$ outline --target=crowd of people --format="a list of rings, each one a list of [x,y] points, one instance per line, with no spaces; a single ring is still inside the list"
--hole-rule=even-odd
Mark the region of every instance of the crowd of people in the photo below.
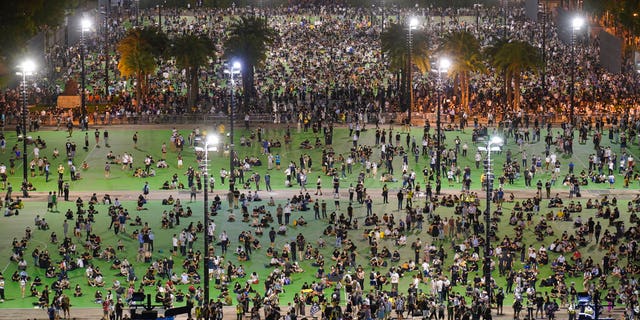
[[[282,159],[260,130],[246,139],[233,156],[236,171],[220,173],[220,186],[214,189],[215,181],[203,181],[199,164],[186,164],[186,181],[176,173],[166,189],[189,189],[193,195],[209,182],[214,192],[210,211],[219,222],[227,208],[226,222],[244,226],[236,239],[212,222],[208,227],[199,222],[179,223],[192,215],[190,207],[172,196],[162,200],[161,230],[153,230],[142,214],[131,214],[115,198],[92,196],[88,201],[76,200],[76,210],[68,210],[60,238],[49,221],[35,219],[36,232],[49,232],[62,258],[56,262],[48,251],[32,251],[34,262],[52,281],[50,288],[30,277],[26,255],[33,248],[31,225],[22,240],[14,239],[12,258],[19,270],[10,278],[24,290],[32,282],[30,293],[38,298],[38,305],[63,309],[70,298],[63,292],[72,288],[68,272],[83,268],[88,285],[97,289],[92,295],[108,314],[122,317],[125,304],[133,305],[134,293],[155,292],[155,302],[168,308],[183,303],[195,307],[195,317],[219,317],[223,305],[237,304],[237,313],[274,319],[321,313],[328,318],[384,319],[390,314],[462,319],[490,318],[490,303],[495,303],[500,313],[506,295],[513,299],[513,311],[518,317],[525,306],[552,318],[560,306],[575,311],[578,291],[584,291],[608,309],[621,304],[631,319],[638,316],[637,250],[639,197],[624,204],[607,195],[581,205],[581,186],[597,183],[613,186],[619,178],[626,189],[639,179],[633,156],[640,124],[636,111],[614,114],[610,98],[621,104],[630,103],[638,86],[628,74],[610,75],[595,65],[596,42],[589,42],[578,48],[580,118],[574,125],[566,117],[559,127],[539,111],[564,109],[567,102],[567,49],[551,31],[547,40],[550,95],[527,89],[523,99],[524,112],[499,110],[501,90],[497,80],[483,75],[474,76],[471,114],[465,114],[451,95],[453,85],[446,85],[450,99],[443,112],[451,117],[452,129],[473,128],[474,141],[437,135],[428,121],[421,136],[411,136],[399,128],[363,130],[370,120],[397,107],[398,92],[380,54],[370,46],[378,41],[381,25],[365,10],[329,6],[311,9],[266,9],[269,22],[281,35],[256,79],[263,105],[250,113],[273,112],[276,122],[298,122],[301,129],[325,134],[325,141],[303,142],[299,147],[324,148],[319,160],[302,153],[299,159]],[[113,96],[96,98],[110,101],[108,110],[90,115],[93,124],[143,111],[148,114],[192,112],[184,104],[184,84],[175,65],[168,61],[161,65],[150,96],[135,110],[127,82],[113,82]],[[511,148],[496,156],[504,158],[504,167],[494,169],[496,180],[489,226],[485,224],[478,193],[471,187],[489,179],[480,167],[485,155],[468,151],[470,144],[492,134],[502,135]],[[228,21],[224,17],[246,9],[196,12],[187,19],[168,9],[161,27],[172,34],[192,27],[220,39]],[[430,12],[425,27],[432,28],[444,12],[450,18],[436,25],[442,28],[471,30],[487,46],[499,36],[498,11],[484,11],[479,28],[462,21],[455,11]],[[226,90],[215,81],[223,66],[217,62],[202,70],[202,110],[218,114],[227,99]],[[146,270],[137,270],[122,255],[127,251],[122,241],[108,246],[94,230],[94,215],[101,211],[111,216],[110,230],[120,237],[131,237],[136,245],[136,263],[145,263]],[[299,187],[300,191],[287,199],[262,201],[258,193],[271,189],[271,174],[261,177],[251,169],[258,161],[266,164],[286,187]],[[537,32],[543,26],[526,21],[520,12],[513,11],[507,29],[511,37],[539,43]],[[75,48],[53,50],[51,60],[61,79],[72,77],[78,65]],[[367,186],[379,178],[393,188],[398,210],[379,211],[372,206],[380,200]],[[293,301],[280,301],[280,295],[307,263],[315,269],[315,281],[303,284]],[[107,164],[122,164],[122,170],[139,167],[140,177],[152,179],[151,156],[136,167],[131,155],[108,157]],[[346,122],[353,147],[342,155],[330,146],[334,127]],[[416,98],[423,110],[433,110],[436,102],[430,91],[436,79],[427,79],[416,84]],[[268,256],[270,274],[264,279],[243,265],[257,254]],[[578,143],[594,145],[587,165],[561,156],[571,156],[576,132]],[[205,302],[200,271],[205,263],[220,296]],[[113,41],[127,33],[124,27],[135,17],[127,14],[110,19],[109,30]],[[164,257],[157,254],[154,232],[173,232],[170,255]],[[192,147],[200,132],[186,138],[173,131],[169,142],[171,152]],[[14,89],[3,94],[7,121],[17,117],[19,96]],[[489,283],[484,283],[484,236],[487,227],[492,238],[489,269],[495,270]],[[89,58],[90,87],[100,88],[101,56],[96,53]],[[309,239],[302,231],[309,223],[322,223],[323,237]],[[523,180],[531,192],[521,199],[513,196],[510,185]],[[106,276],[93,264],[95,260],[108,261],[119,276]],[[216,245],[200,250],[194,246],[198,237],[210,237]],[[57,113],[32,114],[34,130],[39,120],[59,118]],[[52,211],[58,193],[69,199],[69,188],[62,185],[49,201]],[[263,155],[244,154],[251,144],[265,145]],[[596,262],[587,253],[592,244],[605,256]],[[544,152],[529,152],[528,143],[544,143]],[[48,89],[32,86],[36,100],[45,96]],[[535,88],[540,79],[532,74],[523,87]],[[475,168],[457,166],[462,158],[475,161]],[[574,228],[563,230],[552,225],[568,220]],[[144,210],[149,189],[139,199],[137,209]],[[382,187],[382,202],[388,204],[389,186]],[[551,268],[551,277],[540,279],[540,269]],[[88,48],[100,49],[100,37],[94,38]],[[67,119],[46,121],[68,123],[78,115],[66,114]],[[234,192],[220,193],[230,182],[236,186]],[[147,22],[156,20],[151,11],[141,16]],[[289,145],[292,134],[288,131],[281,139]],[[340,179],[356,178],[348,188]],[[421,175],[414,170],[416,164],[425,165]],[[316,183],[315,195],[306,186]],[[401,254],[408,245],[413,255]],[[85,294],[76,286],[74,297]],[[376,143],[363,143],[365,135]],[[408,290],[401,290],[399,283],[408,284]],[[569,281],[581,276],[582,284]],[[176,167],[183,167],[179,154]]]
[[[380,11],[331,5],[273,8],[185,9],[165,9],[161,27],[171,38],[186,31],[208,35],[220,47],[225,39],[231,18],[254,13],[264,15],[278,36],[274,44],[269,47],[264,66],[256,70],[255,85],[259,101],[245,109],[252,114],[269,114],[274,122],[308,121],[312,117],[334,117],[341,121],[345,112],[355,112],[367,122],[389,121],[387,113],[400,111],[401,92],[380,50],[380,35],[383,31]],[[444,80],[446,100],[442,112],[453,124],[468,123],[475,117],[491,120],[513,120],[521,113],[540,114],[559,119],[569,108],[570,79],[566,77],[571,71],[571,46],[560,40],[553,13],[546,23],[529,21],[520,9],[509,10],[506,27],[500,9],[491,7],[481,10],[425,8],[411,9],[385,8],[385,25],[400,22],[410,15],[421,16],[421,28],[442,35],[452,31],[470,31],[485,49],[506,35],[510,39],[528,41],[535,47],[546,49],[545,67],[541,73],[526,73],[522,83],[521,111],[505,108],[505,92],[499,78],[477,72],[471,75],[470,109],[460,107],[453,81]],[[144,117],[150,122],[162,115],[177,115],[195,112],[215,115],[226,112],[229,99],[229,91],[223,80],[224,61],[218,58],[200,69],[200,100],[197,106],[186,106],[186,80],[172,59],[161,60],[157,70],[150,78],[149,91],[144,100],[134,105],[131,80],[118,78],[117,55],[109,55],[109,71],[112,75],[107,96],[104,89],[105,50],[124,37],[129,26],[140,24],[158,24],[156,10],[142,11],[138,22],[132,11],[122,9],[110,18],[106,28],[100,27],[100,33],[108,32],[108,38],[97,34],[87,40],[88,103],[105,102],[106,106],[89,114],[87,121],[94,123],[132,122]],[[575,113],[579,115],[604,115],[614,112],[636,113],[635,99],[638,83],[632,64],[624,64],[621,73],[613,74],[605,71],[599,64],[599,41],[578,32],[574,48],[576,71]],[[77,92],[77,80],[79,67],[78,44],[66,46],[57,46],[47,52],[47,62],[52,72],[45,72],[29,81],[29,97],[35,104],[50,103],[65,89]],[[435,112],[437,101],[434,91],[437,87],[437,77],[414,75],[415,111]],[[70,121],[80,122],[80,111],[53,109],[31,114],[30,128],[37,127],[40,122],[63,125]],[[4,90],[1,101],[5,107],[4,119],[6,124],[20,118],[21,107],[19,89]],[[440,39],[429,39],[431,51],[437,53]],[[474,15],[478,16],[479,26],[474,23]],[[57,80],[45,83],[44,78]],[[546,81],[542,87],[543,73]],[[65,88],[66,83],[74,88]],[[535,35],[546,35],[546,39]]]
[[[253,156],[250,145],[261,145],[268,137],[263,133],[250,135],[236,152],[237,168],[213,192],[210,211],[215,218],[244,226],[237,239],[212,223],[205,227],[201,221],[180,224],[194,214],[188,204],[171,196],[162,200],[161,231],[152,230],[146,215],[130,213],[119,201],[108,196],[75,199],[75,209],[66,211],[62,232],[38,216],[35,221],[36,232],[50,232],[50,243],[57,245],[62,259],[57,262],[48,251],[33,250],[34,265],[45,269],[53,284],[43,288],[30,277],[26,256],[33,231],[28,227],[22,240],[14,239],[12,260],[19,266],[11,280],[31,284],[31,294],[38,297],[38,305],[60,308],[64,292],[74,287],[67,274],[76,269],[85,270],[87,285],[96,288],[95,297],[111,315],[119,303],[132,306],[134,293],[155,292],[155,302],[168,308],[184,303],[196,307],[196,316],[217,315],[222,305],[239,304],[238,312],[273,318],[280,314],[303,315],[306,307],[331,317],[385,318],[390,312],[438,317],[441,313],[464,319],[488,315],[489,298],[501,308],[505,298],[513,299],[514,313],[519,314],[525,305],[536,305],[537,311],[551,316],[560,306],[575,310],[577,292],[584,291],[606,306],[625,305],[627,314],[634,317],[636,302],[637,216],[640,198],[631,199],[626,207],[613,195],[589,200],[583,205],[580,196],[580,185],[596,183],[598,174],[628,179],[624,186],[636,183],[632,141],[625,148],[614,139],[597,143],[588,163],[564,163],[562,141],[571,134],[550,125],[541,131],[545,152],[528,154],[523,131],[533,131],[534,124],[505,127],[476,128],[481,138],[490,133],[505,137],[507,149],[495,156],[505,159],[503,167],[493,169],[496,177],[490,225],[485,225],[480,195],[471,188],[473,180],[487,179],[481,166],[458,168],[458,162],[481,162],[486,155],[464,152],[473,141],[446,139],[441,149],[441,171],[435,163],[438,152],[434,130],[426,126],[419,140],[399,127],[361,131],[359,122],[350,133],[359,138],[346,154],[336,153],[330,145],[324,145],[319,160],[301,152],[300,159],[277,159],[269,152]],[[137,245],[135,261],[148,266],[141,273],[127,259],[124,241],[106,245],[95,229],[95,215],[107,212],[111,219],[110,229],[118,237],[131,237]],[[280,302],[280,295],[307,263],[315,270],[315,281],[303,284],[300,293],[289,309],[279,310],[290,301]],[[287,183],[276,187],[300,187],[287,199],[263,201],[260,196],[271,174]],[[172,183],[196,191],[203,190],[201,165],[186,164],[186,175],[175,175]],[[187,152],[204,133],[197,129],[185,138],[174,129],[169,140],[171,153]],[[490,268],[495,271],[489,284],[492,292],[485,291],[483,253],[485,228],[489,228],[492,239]],[[397,206],[373,208],[381,200],[366,187],[379,179],[393,177],[382,188],[383,203],[388,203],[389,187],[394,188]],[[207,303],[203,298],[201,271],[206,260],[219,295]],[[272,271],[265,280],[243,265],[257,254],[264,254]],[[155,232],[174,232],[168,256],[157,255],[155,239]],[[616,126],[581,123],[592,138],[615,130]],[[263,181],[244,157],[263,159],[269,168]],[[302,231],[310,223],[322,223],[322,237],[308,240]],[[524,198],[514,198],[510,185],[524,180],[530,191]],[[108,261],[119,276],[105,276],[95,264],[95,260]],[[319,174],[314,195],[305,187],[312,170]],[[200,236],[209,236],[215,245],[201,250],[194,244]],[[146,182],[136,210],[144,210],[150,190]],[[598,262],[585,253],[592,244],[605,256]],[[218,192],[231,183],[237,186],[232,193]],[[538,277],[543,268],[553,271],[547,279]],[[568,228],[556,228],[551,224],[569,221]],[[51,196],[47,207],[53,211],[57,201]],[[568,281],[582,275],[581,287]],[[340,181],[346,177],[356,180],[347,187]],[[409,285],[405,293],[397,286],[401,282]],[[366,240],[365,250],[357,240],[362,235]],[[421,177],[414,167],[425,164]],[[329,175],[331,187],[321,177]],[[529,233],[535,235],[535,241],[524,236]],[[444,179],[449,181],[448,187],[441,186]],[[74,295],[84,294],[76,288]]]

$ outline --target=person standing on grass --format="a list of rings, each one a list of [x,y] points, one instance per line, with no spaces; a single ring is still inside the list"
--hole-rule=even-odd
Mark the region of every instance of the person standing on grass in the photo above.
[[[11,183],[8,183],[7,185],[5,198],[5,202],[7,202],[11,199],[12,191],[12,187]]]
[[[44,170],[45,178],[45,182],[48,182],[49,177],[50,173],[50,164],[49,162],[45,160]]]
[[[107,298],[105,298],[102,304],[103,313],[104,317],[102,318],[107,319],[111,319],[110,310],[111,312],[111,300]]]
[[[398,193],[397,194],[398,207],[398,211],[402,210],[402,208],[404,196],[402,189],[399,189]]]
[[[56,212],[58,211],[57,204],[57,193],[55,192],[53,192],[52,199],[52,212]]]
[[[103,133],[104,143],[105,143],[105,147],[110,147],[109,144],[109,140],[108,142],[109,136],[109,134],[106,128]]]
[[[210,177],[209,175],[209,192],[213,192],[213,191],[215,187],[215,178],[212,174]]]
[[[138,134],[137,130],[134,134],[132,140],[133,138],[134,149],[137,149],[138,135]]]
[[[322,180],[320,175],[318,175],[316,183],[316,191],[315,195],[319,195],[318,194],[322,196]]]
[[[147,181],[143,187],[143,193],[145,198],[147,198],[150,192],[150,189],[148,181]]]
[[[197,191],[196,186],[195,184],[192,184],[190,190],[190,202],[192,202],[196,200],[196,195]]]
[[[118,302],[115,305],[115,320],[122,320],[124,307],[124,303],[123,303],[121,298],[118,298]]]
[[[25,298],[26,286],[27,279],[25,274],[24,277],[23,275],[19,281],[20,289],[21,293],[21,297],[24,299]]]
[[[51,191],[49,191],[47,198],[47,212],[52,211],[53,205],[52,198],[53,196]]]
[[[269,173],[267,172],[264,177],[265,183],[265,187],[267,191],[272,191],[271,182],[271,178]]]
[[[65,182],[63,188],[64,195],[64,199],[65,201],[69,201],[69,196],[70,186],[68,182]]]
[[[105,162],[104,172],[105,178],[109,178],[110,176],[110,164],[107,160],[107,162]]]
[[[58,175],[59,179],[63,179],[64,172],[65,170],[63,165],[61,164],[59,164],[57,172],[58,172]]]
[[[3,303],[5,300],[5,283],[3,275],[0,274],[0,303]]]
[[[94,133],[95,143],[97,148],[101,147],[99,146],[100,134],[99,130],[96,128]]]
[[[69,229],[69,226],[68,219],[65,219],[63,223],[63,234],[65,238],[67,238]]]

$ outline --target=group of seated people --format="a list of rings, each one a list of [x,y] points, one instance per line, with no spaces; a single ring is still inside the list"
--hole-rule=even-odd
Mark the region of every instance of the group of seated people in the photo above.
[[[185,187],[184,183],[183,183],[178,180],[178,176],[175,172],[173,176],[172,175],[171,181],[165,180],[161,186],[161,190],[169,190],[178,189],[182,190],[186,188]]]

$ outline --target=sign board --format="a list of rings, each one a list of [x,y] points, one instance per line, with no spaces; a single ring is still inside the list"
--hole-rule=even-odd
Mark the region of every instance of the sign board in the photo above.
[[[78,96],[58,96],[57,103],[57,107],[60,108],[73,108],[80,107],[81,103],[81,98],[78,94]]]
[[[525,3],[525,13],[527,17],[531,20],[535,22],[538,20],[538,16],[539,6],[538,0],[526,0]]]
[[[603,30],[599,33],[600,55],[600,63],[608,72],[612,73],[617,74],[621,73],[622,67],[622,40],[619,38]]]

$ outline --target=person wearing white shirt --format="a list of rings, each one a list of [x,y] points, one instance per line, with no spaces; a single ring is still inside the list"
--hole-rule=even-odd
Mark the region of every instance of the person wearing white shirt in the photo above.
[[[398,285],[400,276],[399,275],[395,269],[396,268],[392,268],[389,275],[391,286],[391,291],[397,293],[398,291]]]

